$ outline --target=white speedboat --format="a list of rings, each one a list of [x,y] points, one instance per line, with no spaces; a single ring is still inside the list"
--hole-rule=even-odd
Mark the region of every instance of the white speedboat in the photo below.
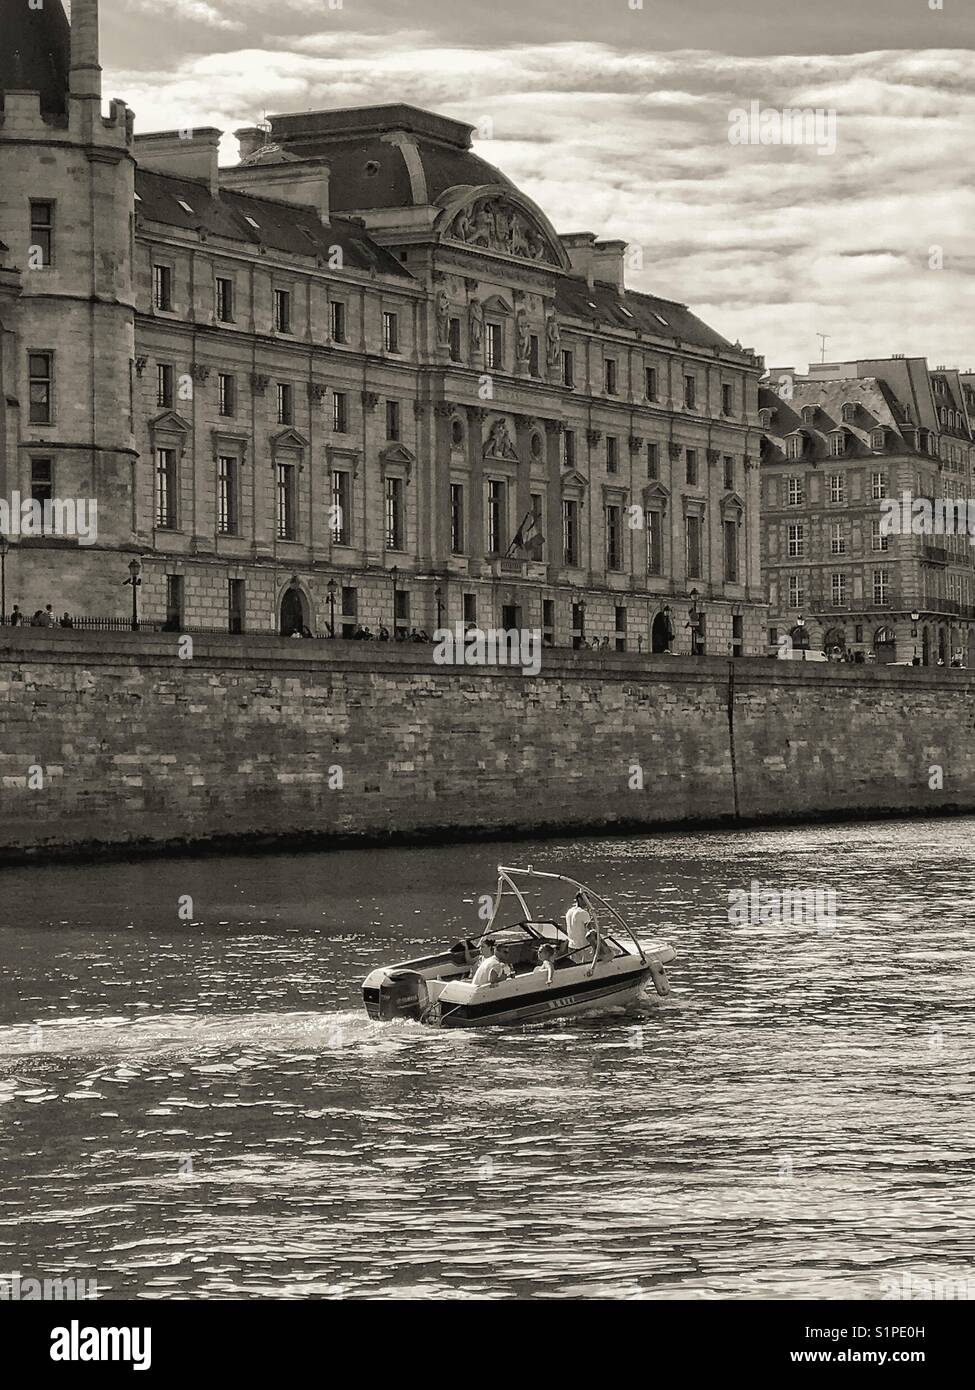
[[[620,914],[602,896],[567,876],[499,865],[498,886],[491,918],[480,937],[459,941],[441,953],[373,970],[363,983],[364,1004],[369,1017],[380,1021],[411,1020],[445,1028],[534,1022],[624,1005],[638,999],[650,980],[659,995],[670,993],[665,967],[676,955],[671,946],[659,940],[641,944]],[[535,920],[516,880],[555,880],[579,895],[590,916],[586,948],[571,950],[565,925],[557,920]],[[510,976],[474,986],[471,979],[481,960],[481,943],[493,941],[496,957],[510,967]],[[517,909],[506,924],[501,918],[506,899],[514,898]],[[540,954],[550,961],[550,970],[540,964]]]

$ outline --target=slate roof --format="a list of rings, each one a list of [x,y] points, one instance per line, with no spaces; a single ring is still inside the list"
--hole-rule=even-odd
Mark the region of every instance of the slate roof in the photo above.
[[[767,462],[782,462],[784,457],[784,440],[789,435],[801,430],[807,439],[806,458],[830,458],[831,463],[841,461],[829,455],[828,435],[840,428],[847,432],[847,458],[858,453],[877,455],[871,444],[871,431],[882,426],[888,431],[888,448],[893,434],[905,451],[915,449],[903,436],[901,427],[908,423],[905,410],[888,385],[877,377],[866,377],[813,380],[794,377],[792,398],[785,399],[767,386],[759,387],[759,409],[772,408],[775,412],[765,435],[772,447],[765,457]],[[802,407],[815,404],[817,410],[813,422],[806,424],[802,417]],[[849,402],[855,404],[857,410],[853,421],[844,421],[842,406]]]
[[[31,9],[25,0],[0,0],[0,95],[8,91],[39,91],[42,114],[66,116],[70,58],[70,36],[68,22],[60,0],[45,0],[42,9]]]
[[[226,188],[214,197],[205,181],[140,168],[136,173],[137,212],[142,218],[191,231],[203,227],[210,235],[299,256],[328,256],[335,245],[341,246],[345,265],[359,271],[375,271],[412,281],[413,277],[396,257],[373,241],[362,226],[349,219],[337,218],[325,225],[312,207],[288,203]],[[179,204],[182,199],[193,210],[189,213]],[[246,220],[249,216],[257,226]]]
[[[738,351],[730,342],[705,324],[683,304],[626,289],[622,295],[614,286],[597,282],[591,289],[581,277],[564,276],[557,284],[556,310],[565,316],[631,332],[638,330],[669,340],[696,347]]]

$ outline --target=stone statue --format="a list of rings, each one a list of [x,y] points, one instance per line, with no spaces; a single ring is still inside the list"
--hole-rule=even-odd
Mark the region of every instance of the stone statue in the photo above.
[[[553,311],[546,318],[546,355],[549,366],[556,367],[560,364],[561,344],[560,327],[556,316]]]
[[[531,345],[528,319],[524,309],[519,309],[516,318],[516,351],[517,359],[522,362],[527,362],[530,357]]]
[[[484,309],[479,299],[473,298],[470,303],[470,324],[469,331],[471,351],[472,355],[476,355],[481,351],[484,326]]]
[[[494,422],[490,429],[485,454],[492,457],[507,459],[517,459],[517,452],[511,440],[508,429],[507,421],[502,417]]]
[[[436,330],[438,346],[449,346],[449,329],[450,303],[448,295],[444,289],[439,289],[436,298]]]

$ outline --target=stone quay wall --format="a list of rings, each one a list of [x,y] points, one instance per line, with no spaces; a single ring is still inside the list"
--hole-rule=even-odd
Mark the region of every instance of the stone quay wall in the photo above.
[[[975,810],[975,678],[967,671],[546,649],[537,678],[508,667],[438,667],[429,646],[245,637],[194,637],[191,654],[180,636],[7,628],[0,631],[0,861],[100,853],[303,846],[410,839],[527,835]]]

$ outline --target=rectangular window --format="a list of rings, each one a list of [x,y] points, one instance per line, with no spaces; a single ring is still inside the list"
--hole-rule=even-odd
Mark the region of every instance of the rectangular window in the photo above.
[[[658,395],[658,387],[657,368],[648,365],[645,369],[645,395],[648,400],[656,400]]]
[[[733,519],[725,519],[723,525],[724,551],[724,577],[726,582],[738,583],[738,523]]]
[[[486,364],[488,368],[500,369],[502,365],[502,329],[499,323],[487,323],[486,328]]]
[[[793,476],[788,478],[788,503],[792,506],[805,504],[804,480],[800,477]]]
[[[347,433],[349,428],[348,403],[347,393],[341,392],[333,392],[332,402],[333,406],[333,431],[337,433]]]
[[[731,456],[724,456],[723,463],[724,489],[728,491],[733,491],[735,487],[735,459]]]
[[[527,537],[526,546],[532,558],[536,561],[540,561],[544,555],[544,499],[541,494],[533,493],[530,495],[531,509],[531,524]]]
[[[832,555],[840,555],[846,553],[846,542],[843,532],[842,524],[838,522],[831,524],[830,531],[830,551]]]
[[[30,268],[34,269],[50,267],[53,263],[54,205],[46,201],[30,201],[30,249],[31,255]]]
[[[348,639],[353,637],[355,630],[358,625],[357,590],[354,586],[343,586],[341,592],[341,636]]]
[[[662,514],[655,510],[647,510],[645,514],[645,522],[647,537],[647,571],[649,575],[660,575],[663,569],[662,558]]]
[[[43,512],[44,505],[53,501],[54,492],[53,471],[53,461],[49,458],[32,458],[30,464],[30,498],[41,506],[41,534],[46,534],[46,519]]]
[[[232,374],[218,373],[218,408],[220,416],[233,417],[236,411],[236,379]]]
[[[648,478],[654,480],[658,479],[659,473],[659,446],[656,442],[652,441],[647,443],[646,449],[647,455],[647,474]]]
[[[619,505],[611,504],[605,507],[606,553],[606,561],[607,569],[618,572],[623,566],[622,525],[621,510]]]
[[[873,602],[878,605],[886,605],[889,601],[889,572],[885,569],[873,570]]]
[[[617,394],[617,363],[615,359],[607,358],[604,363],[604,382],[606,394],[613,395]]]
[[[156,527],[162,529],[177,529],[177,493],[176,450],[169,448],[158,448],[156,452],[155,462],[156,482],[156,497],[155,520]]]
[[[405,549],[404,500],[404,486],[403,479],[398,477],[387,477],[385,491],[386,546],[388,550],[401,551]]]
[[[499,555],[503,553],[505,545],[506,484],[499,480],[490,480],[488,484],[487,537],[487,549],[489,555]]]
[[[293,386],[289,383],[277,383],[277,419],[279,424],[291,425],[294,421],[293,402]]]
[[[280,463],[276,465],[276,510],[277,538],[283,540],[293,540],[295,536],[295,468],[294,464]]]
[[[831,603],[834,605],[846,605],[847,601],[847,577],[845,573],[833,573],[831,576]]]
[[[685,455],[685,469],[686,483],[689,485],[697,485],[698,481],[698,457],[696,449],[687,449]]]
[[[687,578],[700,578],[702,571],[702,517],[692,514],[685,517],[685,529],[687,572]]]
[[[461,359],[461,319],[452,316],[449,321],[448,336],[450,360],[458,363]]]
[[[173,306],[172,297],[172,272],[169,266],[155,264],[153,268],[153,305],[157,310],[171,311]]]
[[[615,606],[615,622],[614,626],[615,636],[615,649],[622,652],[626,650],[627,611],[625,606]]]
[[[383,311],[383,340],[384,350],[389,353],[399,353],[398,330],[398,314],[390,311]]]
[[[169,364],[157,364],[157,406],[171,408],[174,404],[174,368]]]
[[[394,589],[394,626],[396,633],[408,634],[410,627],[410,591]]]
[[[331,507],[330,518],[332,543],[338,545],[348,545],[350,537],[350,474],[343,470],[333,469],[331,476]]]
[[[578,502],[567,498],[563,503],[563,564],[568,567],[577,567],[579,562],[579,514]]]
[[[574,431],[568,429],[563,432],[563,466],[567,468],[571,468],[575,466],[576,460],[576,437]]]
[[[466,624],[476,625],[477,621],[477,596],[473,593],[465,593],[463,596],[463,619]]]
[[[392,400],[386,400],[386,436],[388,440],[395,441],[400,440],[400,405],[398,401]]]
[[[684,380],[684,406],[689,409],[694,409],[696,405],[696,380],[694,376],[690,375],[685,375]]]
[[[553,646],[555,638],[555,601],[551,599],[542,599],[542,640],[544,646]]]
[[[238,459],[234,456],[219,455],[218,460],[218,531],[220,535],[235,536],[239,531],[238,500],[238,484],[239,470]]]
[[[724,384],[722,387],[722,413],[726,416],[732,416],[734,412],[734,387],[730,384]]]
[[[829,476],[829,499],[831,503],[843,503],[845,499],[844,475],[840,474],[834,474]]]
[[[50,424],[53,419],[53,354],[43,352],[28,354],[29,394],[29,422],[37,424]]]
[[[787,540],[788,556],[795,558],[804,557],[804,527],[800,524],[788,525],[787,531],[788,535]]]
[[[454,483],[450,485],[450,541],[452,554],[462,554],[464,550],[464,489],[462,484]]]
[[[885,472],[872,472],[871,477],[871,494],[873,500],[880,500],[887,496],[887,476]]]
[[[184,607],[184,586],[183,575],[166,575],[166,621],[168,630],[178,630],[183,627]]]
[[[330,305],[330,333],[332,342],[342,344],[346,342],[346,304],[341,301],[332,301]]]
[[[228,628],[230,633],[239,634],[244,631],[246,606],[245,593],[245,580],[238,578],[228,579]]]
[[[533,334],[529,338],[529,371],[531,375],[538,376],[540,372],[540,364],[539,341],[538,336]]]
[[[887,535],[882,533],[880,520],[873,520],[871,523],[871,548],[873,552],[886,552],[889,547],[889,539]]]
[[[291,334],[292,328],[291,291],[286,289],[275,289],[273,298],[274,302],[274,327],[277,332],[284,334]]]
[[[571,634],[573,649],[579,649],[585,644],[585,606],[581,603],[573,603],[572,608],[572,627]]]
[[[606,454],[607,472],[612,473],[618,473],[619,452],[617,436],[607,436],[606,443]]]
[[[574,387],[574,364],[573,351],[564,348],[561,353],[562,384],[566,387],[570,388]]]
[[[789,607],[795,609],[802,609],[805,605],[804,591],[801,576],[789,576]]]
[[[215,280],[215,314],[218,321],[230,323],[234,321],[234,283],[231,278],[217,276]]]
[[[743,655],[744,633],[744,619],[742,615],[738,614],[734,614],[732,618],[732,642],[733,646],[732,655],[737,657]]]

